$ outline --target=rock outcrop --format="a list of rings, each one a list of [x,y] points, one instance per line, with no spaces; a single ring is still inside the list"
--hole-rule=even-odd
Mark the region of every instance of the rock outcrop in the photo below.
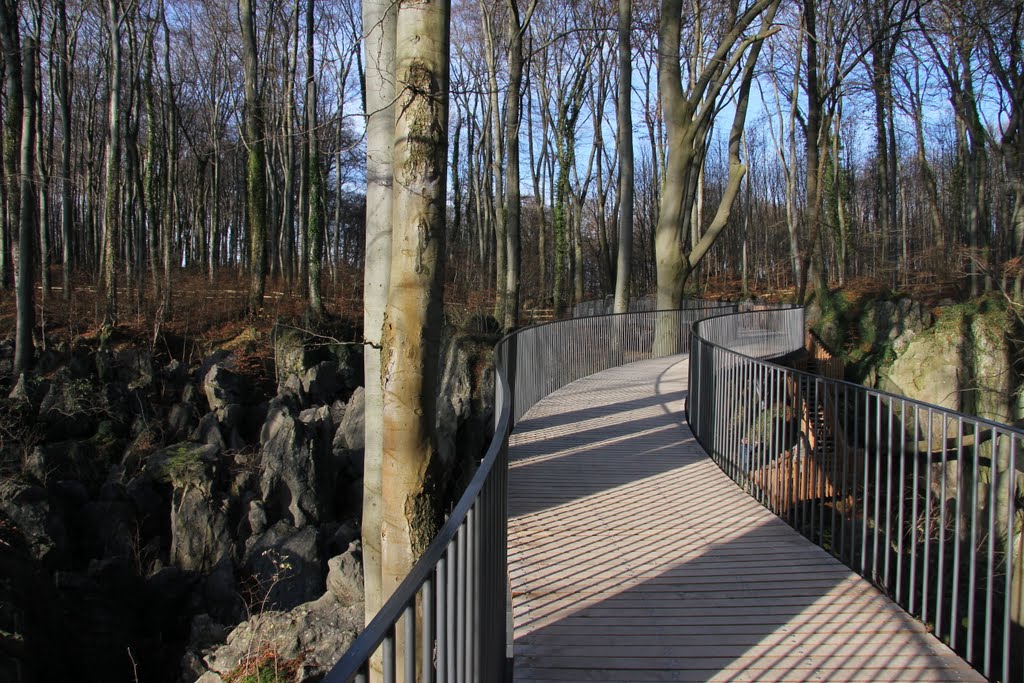
[[[54,357],[45,376],[1,377],[0,427],[14,439],[0,439],[0,595],[0,678],[17,683],[40,683],[51,680],[157,681],[217,680],[235,670],[256,642],[297,665],[302,675],[315,677],[331,666],[359,631],[363,620],[359,517],[361,512],[365,415],[361,347],[281,325],[275,333],[276,375],[267,378],[252,371],[269,364],[248,362],[227,347],[190,366],[107,338],[96,348],[82,342],[63,349],[64,360]],[[497,336],[461,334],[446,344],[438,426],[450,497],[472,473],[491,435],[494,375],[491,348]],[[44,655],[59,641],[75,671]],[[0,371],[9,359],[9,344],[0,343]],[[21,599],[21,591],[40,596],[38,603]]]

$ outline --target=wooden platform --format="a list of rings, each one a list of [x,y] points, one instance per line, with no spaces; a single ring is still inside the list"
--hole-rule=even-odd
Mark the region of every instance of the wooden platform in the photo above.
[[[694,441],[683,416],[687,367],[685,358],[676,357],[623,366],[579,381],[541,401],[520,423],[511,441],[509,559],[514,608],[515,681],[983,681],[982,677],[878,591],[755,502],[719,470]]]

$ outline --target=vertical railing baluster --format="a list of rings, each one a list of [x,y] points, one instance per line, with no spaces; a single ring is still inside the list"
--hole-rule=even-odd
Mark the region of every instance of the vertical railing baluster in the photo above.
[[[949,449],[948,444],[948,418],[943,414],[942,419],[941,446],[942,459],[939,510],[939,522],[937,582],[935,614],[936,623],[935,628],[936,636],[948,643],[950,641],[943,636],[944,596],[946,592],[945,578],[946,554],[947,504],[947,487],[949,463],[948,458]]]
[[[460,553],[459,543],[461,539],[456,535],[449,547],[446,583],[446,602],[445,606],[446,618],[447,654],[446,661],[447,677],[444,681],[451,681],[456,679],[456,662],[459,643],[457,635],[458,612],[456,603],[457,599],[456,585],[458,570],[458,560]]]
[[[403,625],[404,629],[402,646],[403,654],[403,680],[407,683],[416,683],[416,601],[415,596],[412,601],[406,608],[403,615]]]
[[[928,624],[929,616],[931,582],[931,529],[932,521],[931,508],[933,503],[932,498],[932,471],[933,435],[934,425],[932,408],[926,408],[927,416],[927,436],[925,440],[925,489],[923,545],[922,570],[922,589],[921,593],[922,621]],[[918,454],[918,458],[922,457]]]
[[[917,559],[918,505],[919,494],[918,490],[920,474],[919,459],[920,413],[919,408],[915,403],[913,407],[914,421],[914,428],[911,454],[913,458],[911,496],[910,545],[910,559],[908,600],[909,604],[908,610],[911,614],[915,614],[915,601],[918,584],[916,580]],[[901,539],[904,535],[903,530],[906,528],[901,523]],[[897,585],[901,584],[898,577]]]
[[[466,630],[467,624],[466,613],[467,593],[466,595],[467,554],[466,524],[459,527],[457,537],[458,557],[456,573],[456,599],[455,603],[456,625],[455,641],[456,645],[456,655],[454,665],[456,683],[466,683]]]
[[[393,624],[385,637],[382,647],[382,673],[384,683],[396,683],[396,673],[395,668],[396,664],[395,639],[395,632]]]
[[[428,577],[423,584],[422,593],[422,623],[420,645],[421,662],[420,667],[423,683],[432,683],[434,679],[433,654],[434,645],[435,621],[433,581],[433,577]]]
[[[970,511],[970,541],[967,620],[966,647],[966,658],[968,662],[974,663],[975,620],[977,587],[977,579],[978,521],[977,514],[979,503],[980,469],[980,456],[979,451],[980,431],[979,426],[975,421],[974,426],[974,446],[972,456],[972,480],[971,485],[972,493]]]
[[[952,649],[957,649],[958,631],[960,627],[959,604],[960,581],[961,537],[962,516],[961,509],[963,494],[963,459],[964,453],[963,444],[964,428],[962,415],[957,417],[957,475],[954,502],[955,525],[954,536],[953,567],[951,598],[950,625],[950,639],[949,644]]]
[[[1014,610],[1013,602],[1015,598],[1013,588],[1014,574],[1016,570],[1014,563],[1017,558],[1014,529],[1016,521],[1016,463],[1017,437],[1013,434],[1008,434],[1009,446],[1007,469],[1007,520],[1005,548],[1003,621],[1001,651],[1001,660],[1002,680],[1009,681],[1011,676],[1011,637],[1012,629],[1011,616]]]
[[[898,604],[901,600],[901,587],[902,572],[904,515],[905,503],[904,499],[905,483],[905,447],[904,424],[906,417],[906,401],[901,401],[898,457],[899,461],[898,479],[897,483],[898,489],[897,515],[896,530],[897,537],[895,599]],[[892,505],[890,489],[887,488],[887,504],[886,567],[885,572],[887,581],[890,581],[889,559],[892,554],[892,544],[890,536],[892,525],[888,518],[891,514]],[[890,454],[888,471],[889,477],[887,481],[891,482],[893,440],[897,438],[893,414],[893,402],[890,398],[889,405],[889,450]]]
[[[995,553],[997,538],[996,519],[998,476],[998,458],[1000,436],[999,431],[993,428],[991,444],[989,501],[988,499],[989,514],[987,535],[988,541],[987,565],[985,587],[984,651],[982,672],[984,676],[991,678],[991,655],[993,616]],[[976,441],[975,457],[980,458],[980,445]]]

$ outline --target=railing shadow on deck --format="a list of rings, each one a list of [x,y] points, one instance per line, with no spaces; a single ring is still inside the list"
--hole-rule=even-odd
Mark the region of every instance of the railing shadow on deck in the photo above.
[[[408,575],[324,680],[328,683],[368,680],[370,660],[379,652],[383,680],[504,681],[511,650],[507,620],[507,493],[508,437],[518,420],[539,400],[570,382],[605,369],[650,357],[688,352],[692,323],[711,314],[737,309],[734,304],[695,302],[673,311],[649,311],[557,321],[521,329],[503,338],[495,348],[497,372],[495,436],[469,485],[435,538]]]
[[[690,361],[690,425],[699,442],[725,472],[797,530],[880,588],[985,676],[1000,681],[1024,681],[1024,557],[1022,551],[1021,449],[1024,433],[1019,429],[883,392],[773,364],[773,340],[797,335],[796,310],[717,316],[695,323]]]
[[[435,539],[408,576],[325,680],[331,683],[366,679],[369,659],[380,650],[384,680],[501,681],[510,651],[507,620],[507,479],[508,435],[521,417],[541,398],[577,379],[608,368],[657,355],[690,352],[691,331],[708,336],[691,355],[689,419],[696,435],[721,468],[742,484],[776,482],[752,487],[756,498],[825,547],[886,590],[983,672],[1002,671],[1005,680],[1022,680],[1018,626],[1024,607],[1021,589],[1020,503],[1015,473],[1022,463],[1016,454],[1023,432],[921,404],[912,405],[913,420],[903,420],[910,401],[870,391],[862,409],[844,410],[842,437],[831,450],[860,458],[862,469],[841,466],[836,455],[825,465],[811,466],[814,452],[825,453],[830,441],[820,427],[846,403],[827,403],[827,388],[846,384],[807,377],[766,361],[803,346],[802,310],[720,315],[701,326],[694,323],[724,311],[719,306],[559,321],[520,330],[503,339],[495,349],[498,372],[495,437],[469,486]],[[852,491],[851,521],[846,526],[832,523]],[[986,454],[989,462],[1009,463],[986,481],[983,477]],[[912,481],[898,480],[895,493],[890,487],[895,467],[902,476],[911,465]],[[840,548],[849,547],[853,555],[839,551],[826,530],[840,529]],[[757,426],[762,437],[755,444],[744,431]],[[1005,515],[987,501],[1010,501]],[[842,439],[862,432],[865,438],[847,445]],[[951,432],[959,438],[952,453],[947,442]],[[935,465],[948,469],[935,478]],[[997,535],[1011,540],[1000,547]],[[976,593],[976,580],[986,588]]]

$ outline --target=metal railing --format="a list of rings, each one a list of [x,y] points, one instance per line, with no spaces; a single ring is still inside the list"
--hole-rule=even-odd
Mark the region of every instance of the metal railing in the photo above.
[[[728,315],[695,322],[690,360],[688,413],[692,431],[705,449],[731,478],[800,532],[879,587],[986,677],[1004,681],[1024,681],[1024,551],[1022,542],[1021,451],[1024,433],[1016,428],[846,382],[829,379],[767,362],[798,350],[803,340],[803,313],[796,309]]]
[[[583,301],[573,305],[572,310],[572,317],[576,318],[589,317],[613,314],[614,306],[614,297],[608,296],[601,299]],[[732,302],[700,299],[688,299],[683,302],[682,308],[714,308],[719,307],[723,309],[735,308],[736,304]],[[650,312],[656,310],[656,298],[652,296],[631,298],[628,307],[628,312]]]
[[[517,421],[543,397],[575,380],[614,366],[658,356],[689,352],[691,328],[696,320],[737,307],[717,302],[711,305],[689,304],[677,311],[652,311],[556,321],[519,330],[503,338],[494,349],[497,370],[495,434],[469,485],[440,531],[408,575],[324,680],[329,683],[368,680],[371,657],[379,654],[383,681],[497,682],[505,679],[507,659],[511,656],[507,618],[507,490],[508,438]]]

